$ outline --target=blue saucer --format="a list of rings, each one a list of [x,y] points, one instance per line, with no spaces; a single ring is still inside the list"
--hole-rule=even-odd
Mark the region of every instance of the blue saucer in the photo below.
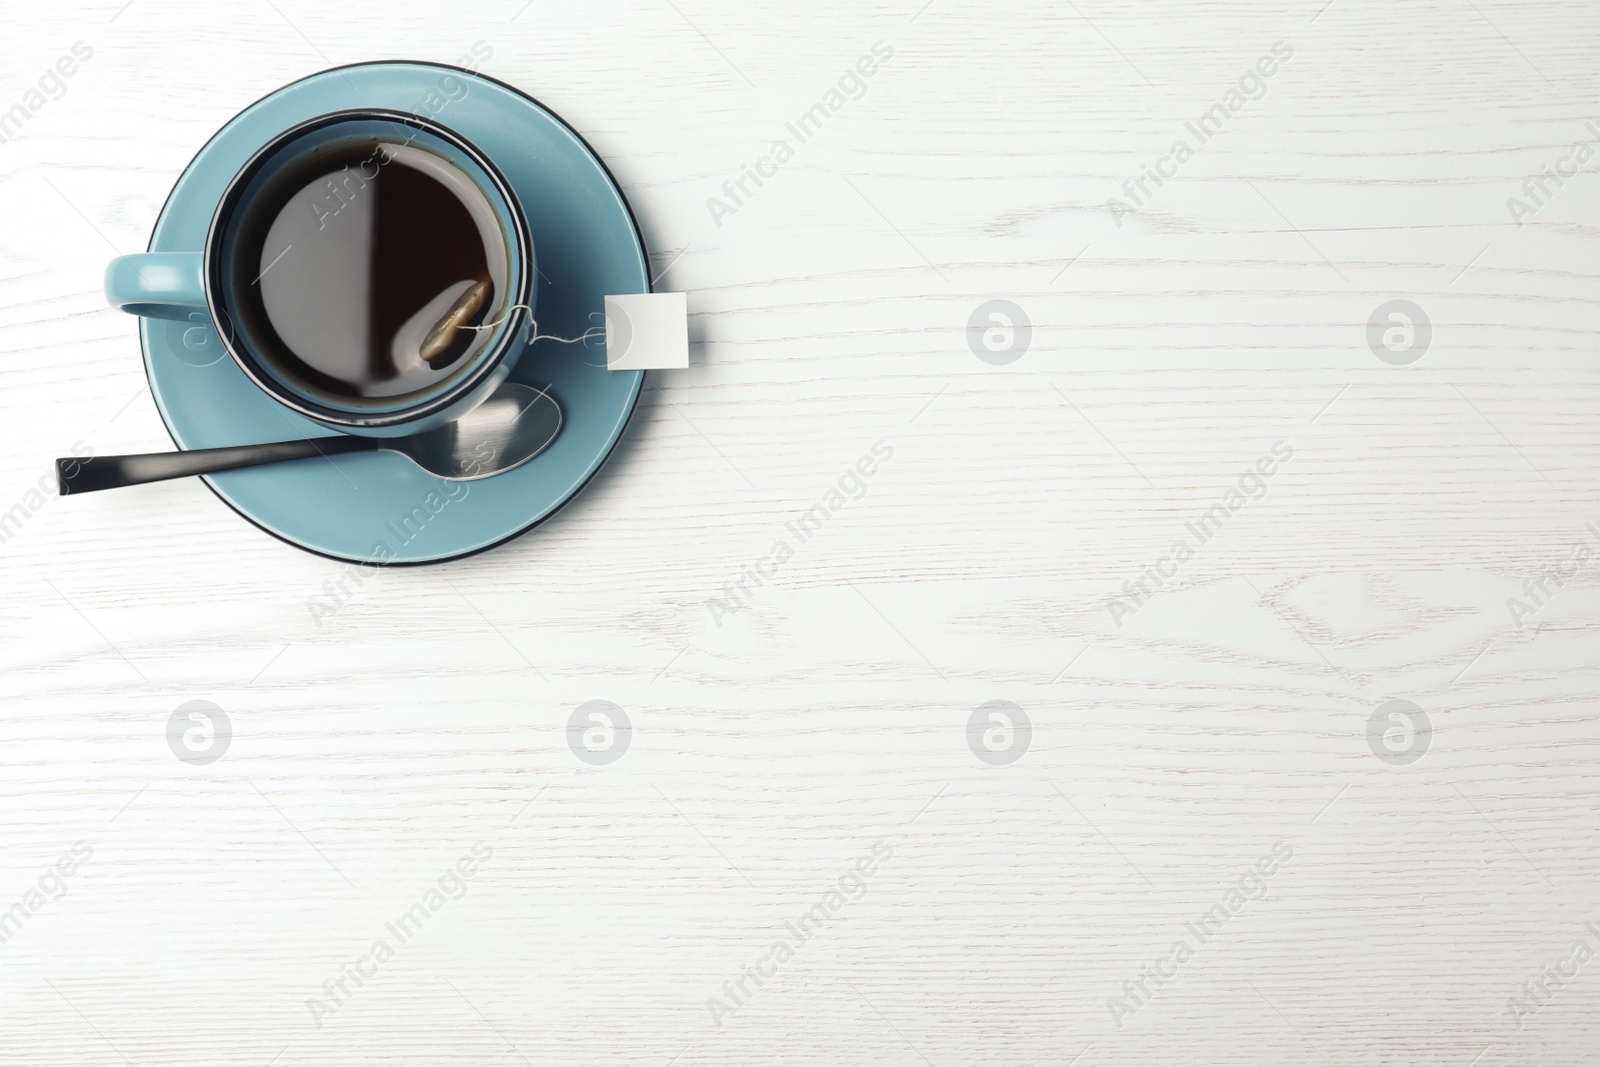
[[[497,81],[446,65],[386,61],[338,68],[295,82],[248,107],[213,137],[181,175],[156,224],[149,251],[202,250],[207,228],[225,186],[251,154],[275,134],[305,119],[342,108],[383,107],[419,112],[458,131],[486,152],[513,185],[529,220],[540,271],[536,303],[539,333],[574,338],[603,323],[603,296],[649,292],[648,257],[630,207],[604,165],[577,133],[536,101]],[[260,528],[292,544],[328,557],[362,563],[415,564],[444,561],[491,548],[537,525],[575,496],[600,468],[617,443],[638,400],[645,373],[607,371],[599,338],[581,345],[540,341],[521,355],[511,379],[549,391],[564,411],[562,432],[548,450],[518,469],[477,482],[446,482],[423,473],[398,454],[373,452],[227,472],[204,479],[221,499]],[[161,416],[177,446],[189,449],[327,435],[328,431],[267,398],[235,365],[202,314],[189,323],[143,318],[141,332],[147,375]]]

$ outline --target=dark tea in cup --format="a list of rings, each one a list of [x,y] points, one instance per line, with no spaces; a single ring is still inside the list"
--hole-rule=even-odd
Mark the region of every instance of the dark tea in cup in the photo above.
[[[460,166],[423,141],[420,131],[402,129],[321,139],[315,146],[293,145],[285,160],[267,163],[249,191],[249,209],[228,229],[222,247],[233,324],[260,360],[293,387],[343,398],[397,398],[421,392],[449,378],[459,364],[489,340],[489,331],[473,329],[504,315],[509,265],[508,241],[489,199]]]

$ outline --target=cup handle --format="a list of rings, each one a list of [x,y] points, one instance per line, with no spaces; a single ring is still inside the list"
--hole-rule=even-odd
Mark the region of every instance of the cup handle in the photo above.
[[[203,252],[187,253],[146,253],[119,257],[111,261],[106,270],[104,284],[106,298],[112,307],[139,316],[186,321],[195,310],[205,310],[206,298],[203,277]]]

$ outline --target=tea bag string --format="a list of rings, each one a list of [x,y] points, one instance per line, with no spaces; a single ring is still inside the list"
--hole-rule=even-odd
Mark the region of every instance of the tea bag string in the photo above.
[[[576,338],[567,338],[554,335],[537,334],[537,321],[533,316],[533,307],[525,304],[516,304],[506,309],[505,314],[495,321],[474,326],[465,326],[461,328],[477,331],[493,329],[505,322],[519,309],[527,311],[529,317],[528,324],[534,332],[526,341],[530,346],[540,340],[551,340],[566,344],[585,343],[594,335],[603,337],[605,333],[604,327],[592,327]]]

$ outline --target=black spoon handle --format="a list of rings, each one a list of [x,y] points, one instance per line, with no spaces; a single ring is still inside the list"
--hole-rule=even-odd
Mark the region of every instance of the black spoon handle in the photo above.
[[[378,449],[380,439],[341,435],[314,439],[150,454],[93,457],[89,459],[61,458],[56,460],[59,494],[67,495],[300,459]]]

